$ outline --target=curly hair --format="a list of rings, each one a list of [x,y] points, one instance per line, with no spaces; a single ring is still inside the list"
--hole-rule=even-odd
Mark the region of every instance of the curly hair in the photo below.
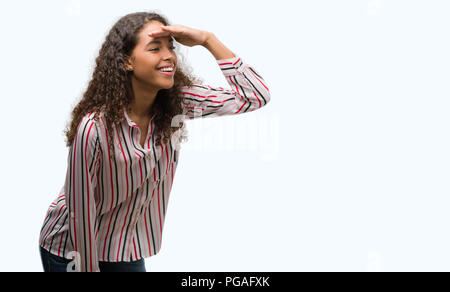
[[[119,19],[109,31],[96,59],[96,65],[91,79],[86,90],[78,104],[74,107],[70,124],[64,132],[66,136],[66,144],[69,148],[73,144],[77,131],[78,124],[87,113],[95,113],[94,118],[97,122],[100,112],[103,111],[109,139],[109,146],[114,154],[114,135],[113,126],[118,126],[123,118],[123,110],[129,110],[134,96],[131,84],[131,76],[133,72],[125,70],[126,61],[138,42],[138,35],[147,23],[154,21],[160,22],[167,26],[169,22],[165,17],[158,13],[152,12],[139,12],[129,14]],[[186,126],[181,120],[178,127],[172,127],[171,123],[174,116],[183,114],[181,86],[191,86],[200,79],[184,72],[183,65],[179,62],[174,75],[174,84],[172,88],[159,90],[150,113],[154,118],[155,126],[154,133],[157,145],[163,140],[166,144],[175,131]]]

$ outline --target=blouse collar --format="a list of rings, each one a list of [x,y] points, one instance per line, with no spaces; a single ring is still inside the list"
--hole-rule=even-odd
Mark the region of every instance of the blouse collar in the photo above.
[[[123,117],[127,122],[130,127],[138,127],[138,126],[129,116],[126,110],[124,108],[123,112],[123,114],[124,112]],[[153,121],[154,117],[153,115],[151,119],[150,120],[150,124]]]

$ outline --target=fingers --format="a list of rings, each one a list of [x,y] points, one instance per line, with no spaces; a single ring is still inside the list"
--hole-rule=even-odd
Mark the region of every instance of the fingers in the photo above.
[[[161,29],[166,30],[175,31],[180,29],[180,27],[176,26],[161,26]]]
[[[169,26],[161,26],[159,30],[156,30],[149,33],[148,35],[154,37],[170,36],[172,34],[176,34],[177,32],[173,27]]]
[[[186,27],[182,26],[160,26],[161,30],[164,31],[169,32],[173,34],[185,34],[186,32]]]
[[[170,36],[170,32],[164,31],[154,31],[147,34],[152,37],[157,37]]]

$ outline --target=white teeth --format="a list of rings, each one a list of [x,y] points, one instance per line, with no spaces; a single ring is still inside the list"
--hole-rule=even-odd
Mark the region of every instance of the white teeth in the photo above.
[[[172,67],[170,68],[163,68],[159,69],[160,71],[167,72],[172,72],[174,68]]]

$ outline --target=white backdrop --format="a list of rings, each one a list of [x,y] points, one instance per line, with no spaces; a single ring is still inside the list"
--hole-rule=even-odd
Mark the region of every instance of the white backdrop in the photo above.
[[[64,183],[67,155],[63,131],[72,109],[84,91],[91,76],[95,58],[108,30],[122,15],[143,10],[161,12],[173,23],[213,31],[224,44],[258,70],[268,83],[273,98],[266,108],[242,116],[214,118],[202,121],[188,121],[189,141],[183,145],[169,205],[160,253],[146,260],[147,271],[450,271],[449,199],[450,149],[449,125],[450,89],[448,81],[450,76],[449,1],[377,0],[241,1],[88,1],[84,0],[24,1],[0,1],[1,38],[1,134],[0,271],[42,271],[37,244],[39,232],[48,207]],[[212,55],[203,46],[182,49],[195,74],[213,86],[228,86]]]

